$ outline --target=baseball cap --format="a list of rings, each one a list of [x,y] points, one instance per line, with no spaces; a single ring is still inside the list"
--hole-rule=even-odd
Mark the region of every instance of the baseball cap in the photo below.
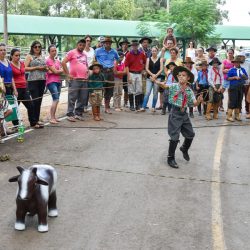
[[[102,42],[106,39],[102,36],[101,36],[100,37],[99,36],[97,40],[99,41],[97,42]]]

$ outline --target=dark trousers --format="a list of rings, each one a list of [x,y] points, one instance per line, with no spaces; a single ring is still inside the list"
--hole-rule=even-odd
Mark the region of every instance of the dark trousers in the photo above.
[[[38,122],[40,118],[40,114],[42,99],[44,93],[45,87],[45,80],[39,80],[35,81],[30,81],[28,84],[29,91],[31,96],[33,100],[34,110],[34,118],[36,122]]]
[[[104,85],[104,87],[106,87],[104,90],[104,96],[105,102],[109,102],[112,97],[113,97],[114,85],[114,74],[113,69],[103,69],[104,77],[107,82]]]
[[[249,113],[250,112],[249,107],[250,102],[249,104],[247,101],[247,96],[249,88],[249,85],[245,85],[244,88],[245,102],[245,108],[247,113]]]
[[[243,94],[243,90],[242,85],[238,85],[240,86],[234,86],[229,88],[228,93],[229,97],[228,108],[231,109],[241,109],[242,103]]]
[[[17,88],[18,95],[17,99],[18,103],[18,105],[20,104],[20,100],[26,108],[28,112],[28,117],[30,124],[30,126],[34,126],[36,123],[36,121],[34,117],[34,108],[33,103],[30,97],[29,92],[27,89],[28,88]],[[13,95],[13,88],[11,87],[6,87],[6,95]],[[13,122],[12,120],[13,125],[17,126],[19,124],[18,120],[14,120]]]
[[[185,111],[181,111],[180,108],[173,106],[172,105],[171,113],[170,111],[168,122],[168,133],[170,137],[170,139],[174,141],[178,141],[179,139],[180,133],[182,134],[184,138],[190,139],[194,138],[195,134],[189,117],[185,108]]]

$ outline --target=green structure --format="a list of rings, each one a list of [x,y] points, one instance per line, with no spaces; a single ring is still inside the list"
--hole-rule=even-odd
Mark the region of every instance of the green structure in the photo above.
[[[57,36],[59,50],[61,50],[61,36],[82,36],[88,34],[95,37],[103,35],[104,36],[111,36],[120,39],[123,37],[132,38],[138,38],[144,35],[143,28],[149,37],[160,37],[162,32],[159,23],[155,22],[147,22],[143,24],[139,21],[116,20],[106,19],[96,19],[74,18],[39,16],[17,15],[8,15],[8,34],[13,35],[32,35],[53,36]],[[250,27],[244,26],[233,26],[217,25],[214,33],[219,35],[225,46],[231,39],[234,45],[236,40],[250,40]],[[0,15],[0,33],[3,33],[3,15]],[[183,38],[177,34],[174,35],[183,42],[183,47],[185,47],[186,41],[187,38]]]

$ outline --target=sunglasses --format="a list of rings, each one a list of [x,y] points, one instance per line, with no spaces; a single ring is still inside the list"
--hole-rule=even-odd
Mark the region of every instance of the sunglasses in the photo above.
[[[37,49],[38,47],[40,50],[41,46],[39,45],[34,46],[33,48]]]
[[[86,40],[86,42],[91,42],[91,40]]]

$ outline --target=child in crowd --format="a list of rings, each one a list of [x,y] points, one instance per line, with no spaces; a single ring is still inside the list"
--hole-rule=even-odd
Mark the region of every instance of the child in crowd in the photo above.
[[[168,49],[167,44],[166,46],[167,40],[172,40],[174,44],[173,43],[173,47],[176,47],[177,45],[177,41],[175,36],[173,35],[174,31],[172,27],[168,27],[167,29],[167,33],[164,39],[163,40],[163,47],[166,49]]]
[[[164,90],[163,95],[163,105],[161,114],[164,115],[166,114],[166,108],[168,108],[169,113],[171,110],[171,104],[169,102],[169,87],[174,83],[176,83],[175,78],[173,76],[173,71],[174,69],[177,65],[173,62],[169,62],[166,66],[167,70],[168,68],[168,73],[166,77],[166,81],[165,83],[160,85]]]
[[[114,102],[115,111],[122,111],[121,102],[122,93],[123,87],[123,77],[126,73],[124,59],[124,54],[122,51],[118,51],[119,58],[117,62],[116,61],[114,67],[115,77],[114,96],[113,98]]]
[[[198,78],[196,84],[197,95],[201,94],[203,98],[204,102],[203,107],[203,112],[204,116],[206,114],[207,106],[206,102],[209,100],[208,89],[209,89],[208,74],[208,65],[206,60],[205,60],[200,63],[201,70],[198,71]],[[198,111],[200,116],[202,115],[201,110],[201,103],[198,107]],[[211,110],[211,107],[210,108]]]
[[[218,110],[221,102],[223,91],[224,93],[223,86],[224,76],[221,67],[218,67],[222,64],[221,63],[218,58],[215,58],[208,64],[213,67],[211,67],[208,72],[208,81],[210,86],[209,89],[209,100],[207,108],[206,117],[207,120],[212,120],[211,116],[210,111],[211,113],[211,109],[213,106],[213,117],[214,119],[218,119]]]
[[[103,87],[105,79],[103,73],[102,75],[101,69],[103,68],[102,65],[97,62],[93,62],[93,63],[89,68],[89,70],[92,70],[92,74],[89,78],[88,86],[90,95],[89,100],[89,101],[92,106],[93,119],[96,121],[98,121],[102,120],[100,116],[100,107],[102,103],[103,95]]]
[[[4,135],[4,130],[3,123],[4,119],[12,113],[12,109],[11,108],[9,105],[8,101],[4,98],[4,95],[6,91],[4,84],[2,80],[2,78],[0,78],[0,143],[3,143],[2,138],[3,133]]]
[[[192,143],[193,139],[195,135],[190,119],[187,112],[187,107],[191,105],[194,106],[198,106],[203,99],[200,95],[197,101],[194,94],[190,87],[190,83],[194,82],[194,76],[191,71],[186,68],[182,66],[176,66],[173,71],[173,75],[177,83],[172,84],[169,88],[169,102],[172,106],[171,111],[168,122],[168,132],[170,139],[168,154],[168,163],[170,167],[174,168],[178,168],[178,165],[175,160],[175,151],[179,141],[180,132],[184,137],[184,142],[180,149],[183,154],[183,158],[188,161],[191,160],[189,156],[188,151]]]

